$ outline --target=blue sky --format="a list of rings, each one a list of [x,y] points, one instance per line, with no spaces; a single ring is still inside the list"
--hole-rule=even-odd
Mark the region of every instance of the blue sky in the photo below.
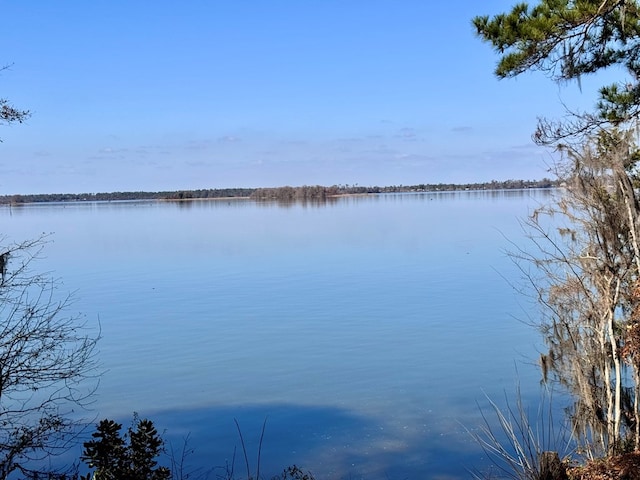
[[[571,85],[560,88],[540,74],[528,74],[513,80],[498,80],[492,75],[497,58],[489,46],[475,38],[470,20],[476,14],[494,14],[508,9],[514,2],[463,0],[449,4],[419,0],[248,0],[122,1],[124,0],[4,2],[0,63],[12,66],[0,74],[0,96],[34,113],[25,125],[0,126],[0,194],[26,193],[89,192],[331,184],[383,185],[544,178],[552,157],[549,151],[532,145],[531,136],[538,116],[560,117],[563,113],[562,101],[573,108],[591,108],[597,83],[583,80],[582,91]]]

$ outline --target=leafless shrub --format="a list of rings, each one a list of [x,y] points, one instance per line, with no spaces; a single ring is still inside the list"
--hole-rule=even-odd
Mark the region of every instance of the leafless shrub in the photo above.
[[[35,240],[8,244],[0,252],[5,260],[4,273],[0,280],[0,478],[4,479],[12,472],[19,470],[26,476],[37,461],[65,451],[75,441],[81,423],[76,411],[88,406],[97,385],[95,354],[99,331],[91,331],[80,317],[66,314],[71,298],[58,292],[59,284],[50,275],[34,272],[33,268],[46,242],[46,236]]]

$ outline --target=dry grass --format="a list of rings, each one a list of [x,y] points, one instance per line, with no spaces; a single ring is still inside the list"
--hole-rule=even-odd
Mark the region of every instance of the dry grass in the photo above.
[[[573,467],[567,470],[570,480],[640,480],[640,452],[634,452],[603,459],[599,459],[590,461],[583,466]]]

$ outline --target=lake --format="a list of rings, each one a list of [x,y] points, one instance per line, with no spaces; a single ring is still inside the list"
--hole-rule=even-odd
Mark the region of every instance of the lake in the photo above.
[[[103,373],[91,416],[111,418],[128,425],[134,412],[151,419],[177,452],[186,438],[194,453],[187,457],[185,469],[214,478],[235,460],[235,474],[247,478],[235,418],[241,428],[254,474],[261,428],[266,419],[260,474],[268,479],[292,463],[309,470],[319,479],[470,478],[469,469],[487,467],[487,460],[468,432],[482,424],[480,409],[487,410],[487,396],[499,401],[514,393],[519,383],[524,401],[535,405],[540,391],[536,362],[541,344],[537,332],[525,323],[536,313],[533,304],[513,290],[521,279],[505,251],[526,243],[519,221],[552,194],[549,190],[520,191],[446,192],[342,197],[326,204],[261,204],[243,199],[183,202],[120,202],[26,205],[0,208],[6,241],[17,241],[51,232],[51,241],[37,267],[63,280],[63,291],[75,292],[70,313],[81,312],[92,329],[100,325],[99,360]]]

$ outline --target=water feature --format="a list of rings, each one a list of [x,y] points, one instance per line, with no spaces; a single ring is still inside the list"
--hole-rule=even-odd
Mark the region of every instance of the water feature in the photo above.
[[[186,460],[202,472],[231,463],[235,449],[241,448],[234,419],[240,424],[254,467],[262,422],[266,420],[261,472],[268,476],[293,463],[314,472],[318,478],[469,478],[468,469],[487,463],[479,448],[466,431],[481,423],[479,407],[487,407],[486,396],[502,398],[505,392],[513,393],[518,382],[527,401],[537,399],[539,375],[535,366],[540,338],[523,320],[536,313],[529,300],[514,293],[519,272],[505,253],[511,243],[526,244],[519,221],[551,193],[546,190],[389,194],[340,198],[325,204],[260,204],[245,200],[194,201],[193,202],[103,202],[0,207],[6,241],[32,238],[44,232],[53,234],[38,267],[63,280],[63,291],[74,291],[71,313],[82,312],[92,329],[101,326],[100,367],[104,370],[92,414],[128,423],[133,411],[152,419],[176,449],[187,435],[195,453]],[[241,451],[236,450],[236,472],[242,472]]]

